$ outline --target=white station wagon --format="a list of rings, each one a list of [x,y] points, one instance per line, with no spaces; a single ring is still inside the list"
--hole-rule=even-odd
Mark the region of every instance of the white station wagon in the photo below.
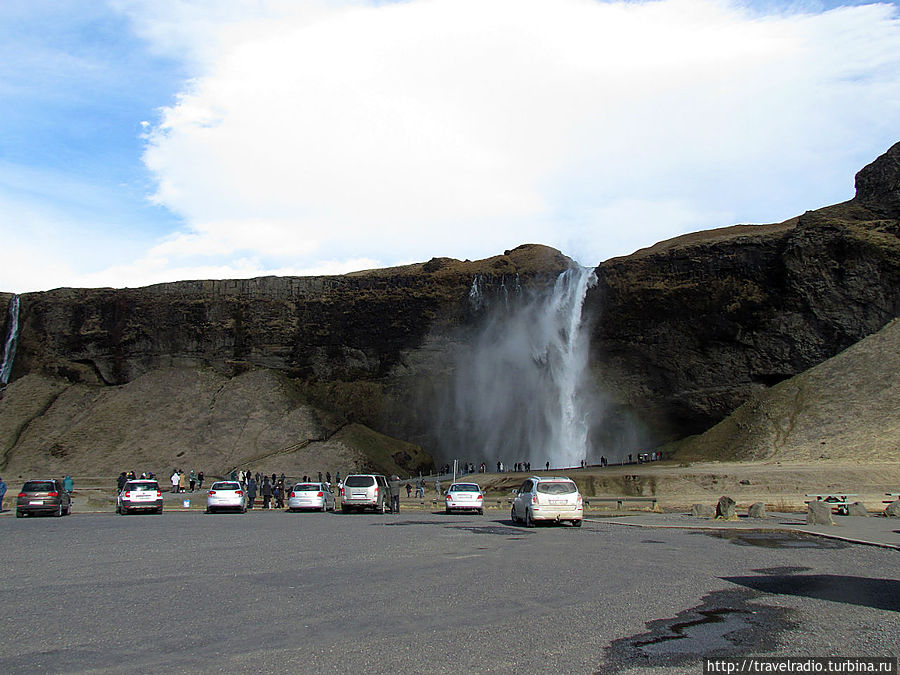
[[[571,522],[574,527],[582,526],[583,510],[583,500],[575,483],[567,477],[540,477],[534,476],[525,480],[517,492],[512,504],[511,515],[513,522],[524,522],[526,527],[533,527],[537,521]]]

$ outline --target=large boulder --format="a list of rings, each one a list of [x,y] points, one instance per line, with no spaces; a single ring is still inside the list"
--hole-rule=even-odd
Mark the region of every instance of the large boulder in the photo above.
[[[713,518],[716,514],[715,508],[710,505],[696,503],[692,505],[691,513],[692,517],[699,518]]]
[[[832,515],[832,507],[828,504],[821,501],[811,501],[808,506],[807,518],[806,525],[835,525]]]
[[[766,508],[764,502],[756,502],[749,507],[748,512],[748,518],[761,519],[766,517]]]
[[[900,500],[898,500],[893,502],[886,507],[884,511],[884,515],[888,517],[900,517]]]
[[[725,520],[737,520],[736,503],[733,499],[727,496],[721,496],[717,504],[716,511],[716,519]]]
[[[866,517],[868,516],[868,512],[866,508],[862,503],[857,501],[847,506],[847,516],[855,516]]]

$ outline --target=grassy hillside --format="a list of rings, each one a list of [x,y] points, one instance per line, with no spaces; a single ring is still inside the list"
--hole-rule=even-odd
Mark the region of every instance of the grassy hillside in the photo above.
[[[887,462],[900,460],[900,380],[896,377],[900,369],[900,320],[894,320],[877,333],[866,338],[832,358],[805,372],[757,394],[727,418],[706,432],[669,445],[664,449],[680,460],[773,460],[784,461],[837,460],[863,462]]]

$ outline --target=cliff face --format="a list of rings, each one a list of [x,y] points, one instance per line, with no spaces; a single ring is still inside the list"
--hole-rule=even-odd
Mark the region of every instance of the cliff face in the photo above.
[[[273,368],[300,382],[310,400],[374,427],[385,427],[382,388],[392,372],[404,373],[412,362],[427,370],[421,356],[407,363],[404,357],[426,343],[426,337],[447,333],[466,320],[468,291],[476,274],[497,283],[518,277],[523,284],[544,283],[572,264],[568,258],[548,247],[525,245],[500,256],[476,262],[435,259],[427,263],[330,277],[286,278],[177,282],[135,289],[65,289],[22,295],[19,343],[13,378],[35,371],[82,383],[120,385],[160,367],[207,367],[229,376],[255,368]]]
[[[683,236],[601,264],[584,306],[591,325],[591,367],[604,402],[592,417],[595,454],[614,457],[707,430],[758,392],[810,368],[878,330],[900,313],[900,152],[899,143],[857,175],[857,196],[849,202],[806,213],[781,224],[725,228]],[[65,382],[96,387],[124,385],[164,367],[207,369],[226,379],[257,369],[272,369],[287,377],[299,400],[319,411],[433,448],[436,432],[427,413],[453,368],[451,353],[465,352],[472,314],[468,292],[477,274],[487,292],[518,282],[524,287],[547,284],[572,262],[554,249],[530,245],[478,262],[438,259],[410,266],[331,277],[178,282],[137,289],[64,289],[21,296],[20,339],[12,379],[39,373]]]
[[[857,175],[857,196],[849,202],[808,213],[777,225],[731,227],[679,237],[624,258],[609,260],[598,267],[599,284],[589,295],[587,307],[597,317],[592,338],[594,369],[614,401],[609,420],[627,418],[638,423],[641,441],[649,446],[709,429],[755,393],[810,368],[881,328],[900,313],[900,147],[899,143]]]

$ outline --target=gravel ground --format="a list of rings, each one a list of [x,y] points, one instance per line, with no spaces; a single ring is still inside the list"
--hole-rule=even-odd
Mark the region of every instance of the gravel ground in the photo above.
[[[584,527],[515,527],[502,515],[471,516],[412,511],[395,515],[252,512],[245,515],[168,512],[162,516],[77,514],[64,518],[0,518],[0,563],[4,572],[0,601],[7,611],[0,623],[0,672],[135,672],[164,669],[170,672],[458,672],[699,673],[704,655],[897,656],[900,630],[900,558],[896,551],[783,533],[748,542],[682,529],[649,529],[586,521]]]

